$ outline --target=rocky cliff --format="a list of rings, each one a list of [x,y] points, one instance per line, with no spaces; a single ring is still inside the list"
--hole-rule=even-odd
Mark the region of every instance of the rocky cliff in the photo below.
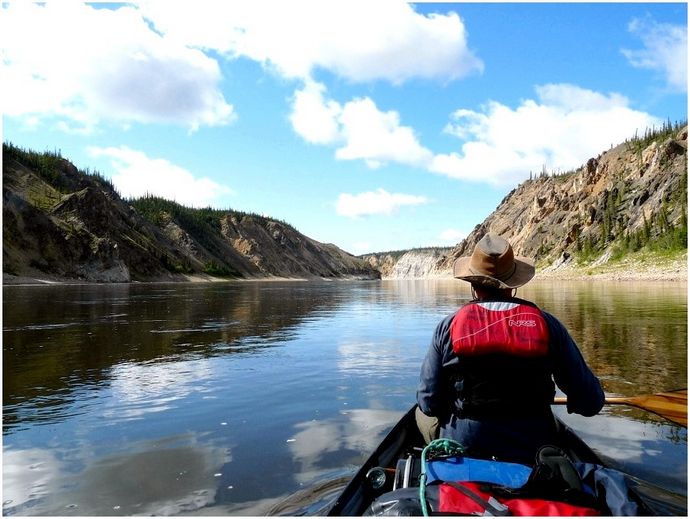
[[[150,197],[133,201],[123,200],[108,181],[99,176],[81,172],[58,154],[25,151],[11,145],[3,145],[3,272],[6,281],[21,277],[100,282],[183,280],[199,276],[215,276],[241,278],[285,277],[290,278],[377,278],[381,275],[366,262],[349,254],[333,245],[320,243],[300,233],[286,223],[255,215],[231,211],[186,208],[176,203]]]
[[[370,254],[363,257],[372,267],[380,271],[383,278],[398,279],[414,279],[446,276],[447,272],[439,266],[451,251],[451,249],[437,248],[424,248],[415,250]]]
[[[637,250],[646,245],[675,239],[686,248],[687,223],[687,127],[669,127],[661,131],[651,132],[643,138],[635,138],[590,159],[576,171],[561,175],[545,175],[525,182],[509,193],[490,216],[480,224],[437,265],[438,269],[449,273],[456,258],[470,254],[478,240],[487,232],[494,232],[503,236],[513,244],[516,254],[535,258],[543,271],[557,269],[574,262],[604,263],[615,255]]]
[[[496,232],[511,241],[517,254],[536,258],[539,270],[544,274],[578,264],[594,266],[605,264],[613,257],[622,256],[642,248],[687,247],[687,127],[667,125],[663,129],[650,131],[642,138],[634,138],[589,160],[578,169],[565,174],[551,175],[544,173],[523,183],[509,193],[489,217],[477,225],[467,238],[451,249],[423,249],[371,254],[362,257],[386,278],[451,277],[453,263],[458,257],[470,255],[476,243],[487,232]]]

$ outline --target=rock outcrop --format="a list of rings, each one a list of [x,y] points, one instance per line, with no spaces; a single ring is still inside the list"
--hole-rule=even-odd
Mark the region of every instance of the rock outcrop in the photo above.
[[[231,211],[195,210],[162,199],[123,200],[108,181],[99,176],[80,172],[68,161],[56,154],[37,154],[4,144],[3,149],[3,273],[5,278],[35,278],[53,280],[79,280],[92,282],[167,281],[187,280],[191,277],[261,278],[270,277],[301,278],[378,278],[381,274],[366,262],[330,244],[322,244],[300,233],[287,224],[269,218]]]
[[[475,227],[473,231],[436,265],[437,269],[450,275],[453,263],[458,257],[470,255],[476,243],[487,232],[496,232],[513,243],[516,254],[536,258],[541,269],[552,270],[568,265],[580,256],[595,253],[594,263],[607,261],[616,247],[643,234],[660,235],[675,227],[687,226],[687,126],[670,135],[662,135],[651,142],[631,141],[620,145],[589,160],[578,170],[564,175],[546,176],[525,182],[509,193],[490,216]]]
[[[443,269],[439,269],[439,265],[451,251],[451,249],[435,248],[430,248],[426,249],[417,249],[395,253],[385,253],[365,255],[364,259],[368,261],[371,266],[377,269],[381,272],[382,278],[399,279],[415,279],[439,277],[444,277],[448,274]]]
[[[506,196],[492,214],[482,222],[461,242],[451,249],[427,249],[370,254],[363,257],[386,278],[451,277],[453,263],[458,257],[470,255],[476,243],[487,232],[496,232],[510,240],[517,254],[537,258],[540,271],[545,274],[569,267],[579,258],[589,256],[590,266],[602,265],[609,260],[617,247],[646,234],[645,239],[658,237],[673,228],[687,227],[687,127],[665,130],[644,139],[634,139],[590,159],[576,171],[561,175],[546,175],[524,182]]]

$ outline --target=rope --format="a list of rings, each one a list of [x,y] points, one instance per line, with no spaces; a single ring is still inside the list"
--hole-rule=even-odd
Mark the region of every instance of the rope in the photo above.
[[[450,439],[445,438],[443,439],[437,439],[432,441],[423,449],[421,457],[421,471],[419,479],[419,495],[423,516],[428,518],[429,514],[426,498],[427,464],[427,459],[433,459],[443,457],[455,456],[464,454],[465,449],[460,443]]]

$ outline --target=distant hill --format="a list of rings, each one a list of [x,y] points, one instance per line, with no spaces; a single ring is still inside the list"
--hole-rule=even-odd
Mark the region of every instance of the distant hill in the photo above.
[[[372,266],[381,272],[382,277],[398,279],[405,278],[409,279],[435,277],[447,274],[438,271],[437,264],[441,261],[451,252],[453,248],[431,247],[425,247],[405,250],[367,254],[360,256]]]
[[[54,280],[80,280],[93,282],[172,281],[202,277],[251,278],[281,277],[290,278],[377,278],[381,275],[366,262],[332,245],[318,242],[302,234],[286,223],[266,217],[229,210],[193,209],[160,198],[150,197],[129,201],[121,198],[111,183],[99,175],[81,171],[57,153],[37,153],[3,143],[3,273],[6,281],[15,278],[44,278]]]

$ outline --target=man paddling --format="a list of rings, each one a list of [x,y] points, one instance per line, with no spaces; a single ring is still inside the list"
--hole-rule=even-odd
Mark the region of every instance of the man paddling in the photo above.
[[[604,394],[599,381],[586,364],[575,342],[559,320],[530,302],[515,297],[516,289],[531,280],[535,273],[534,261],[514,255],[510,243],[500,236],[489,233],[478,242],[471,257],[458,258],[454,265],[454,277],[471,283],[474,300],[440,322],[435,330],[430,347],[422,365],[417,397],[417,423],[427,442],[439,436],[460,441],[470,452],[499,459],[532,464],[539,446],[557,443],[555,423],[551,410],[556,384],[567,396],[567,412],[590,416],[597,414],[604,405]]]

